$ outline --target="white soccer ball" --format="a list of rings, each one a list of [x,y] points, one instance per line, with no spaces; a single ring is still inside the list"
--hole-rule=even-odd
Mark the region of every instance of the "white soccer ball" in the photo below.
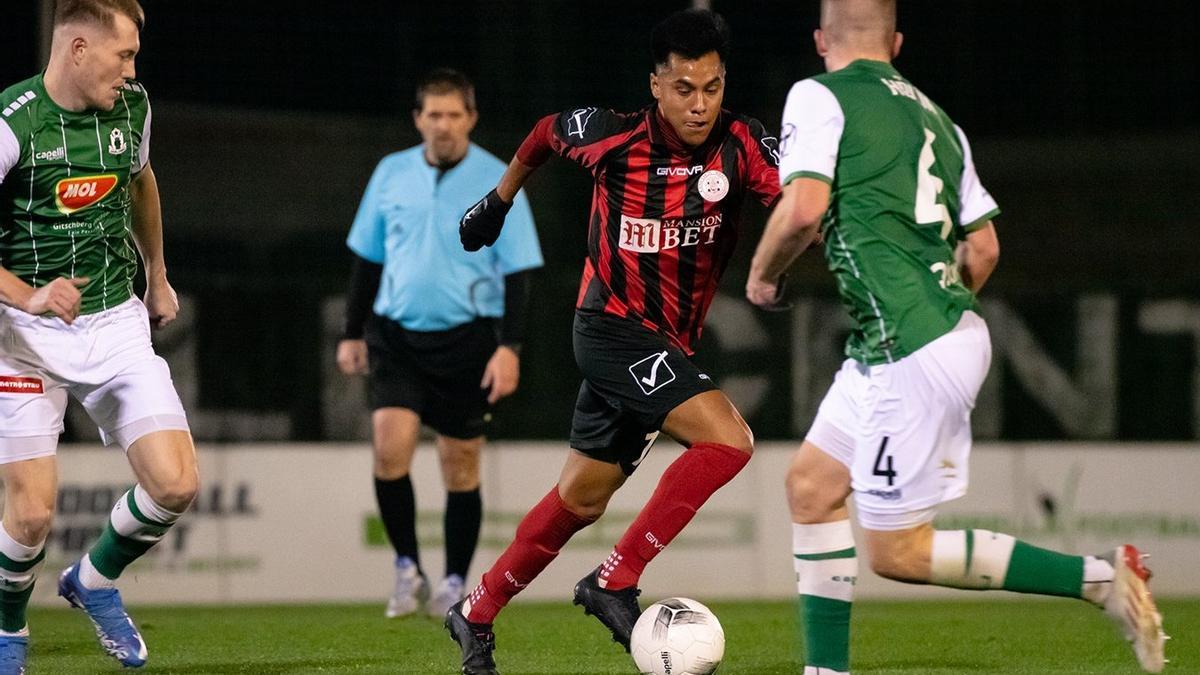
[[[644,675],[708,675],[716,671],[724,655],[725,639],[723,630],[715,615],[704,605],[694,600],[685,598],[669,598],[650,605],[640,616],[631,633],[630,651],[639,672]]]

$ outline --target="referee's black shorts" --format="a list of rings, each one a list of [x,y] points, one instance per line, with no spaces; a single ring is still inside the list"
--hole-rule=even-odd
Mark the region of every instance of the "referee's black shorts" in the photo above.
[[[492,419],[491,408],[487,401],[488,391],[480,387],[485,367],[497,348],[496,320],[485,317],[444,331],[410,331],[388,318],[373,314],[367,323],[364,336],[368,347],[368,399],[371,410],[389,407],[408,408],[420,416],[422,422],[444,436],[460,439],[470,439],[485,435]]]
[[[701,372],[682,351],[664,337],[632,321],[609,315],[576,312],[574,326],[574,350],[577,363],[584,377],[577,399],[570,440],[572,447],[597,460],[618,464],[627,475],[631,475],[656,438],[667,415],[682,403],[697,395],[717,388],[709,376]]]

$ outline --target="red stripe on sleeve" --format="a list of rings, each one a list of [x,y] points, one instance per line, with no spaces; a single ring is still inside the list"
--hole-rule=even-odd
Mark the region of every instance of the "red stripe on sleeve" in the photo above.
[[[553,129],[557,114],[551,114],[540,119],[522,143],[517,152],[517,158],[523,164],[530,167],[537,167],[545,163],[554,151],[553,144],[555,139]]]

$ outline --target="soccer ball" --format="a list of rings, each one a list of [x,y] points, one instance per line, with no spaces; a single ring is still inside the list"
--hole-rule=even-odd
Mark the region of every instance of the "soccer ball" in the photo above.
[[[630,651],[639,672],[644,675],[708,675],[716,671],[724,655],[725,639],[723,630],[715,615],[703,604],[687,598],[670,598],[651,604],[641,615],[632,629]]]

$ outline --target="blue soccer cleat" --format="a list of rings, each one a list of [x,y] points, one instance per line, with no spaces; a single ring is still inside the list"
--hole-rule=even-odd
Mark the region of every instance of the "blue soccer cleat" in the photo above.
[[[0,675],[24,675],[28,642],[28,637],[15,635],[0,636]]]
[[[58,594],[63,597],[74,607],[82,609],[92,622],[102,648],[126,667],[142,667],[146,662],[148,653],[142,637],[123,606],[119,592],[115,589],[87,589],[80,582],[77,563],[63,571],[59,578]]]

